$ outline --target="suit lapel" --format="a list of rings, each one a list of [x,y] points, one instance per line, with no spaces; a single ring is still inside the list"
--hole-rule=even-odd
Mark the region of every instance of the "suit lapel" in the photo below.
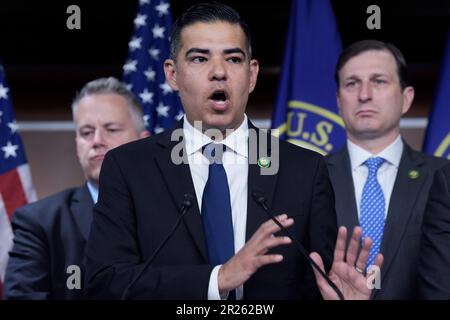
[[[75,221],[82,235],[87,242],[87,238],[88,239],[93,216],[93,208],[94,204],[92,198],[86,185],[75,190],[72,199],[70,206]]]
[[[250,154],[251,150],[249,141],[249,157],[248,180],[248,192],[247,211],[246,242],[253,235],[260,226],[263,223],[269,219],[267,214],[264,210],[253,198],[253,193],[256,191],[265,197],[268,208],[271,210],[274,194],[278,174],[268,175],[261,175],[261,169],[256,162],[252,164]],[[270,139],[276,139],[264,131],[257,129],[249,120],[249,128],[252,130],[256,130],[257,134],[257,155],[256,160],[262,156],[270,156],[271,152],[271,146]],[[268,150],[267,155],[259,150],[260,143],[260,139],[267,139],[267,144]],[[280,154],[280,162],[282,158]]]
[[[195,198],[195,190],[189,168],[188,164],[175,165],[171,159],[172,148],[180,141],[170,141],[170,137],[173,130],[164,133],[158,137],[158,143],[161,147],[161,152],[154,156],[156,163],[160,170],[174,202],[178,207],[183,199],[184,194],[192,194]],[[267,215],[262,207],[253,200],[252,192],[257,191],[263,194],[266,198],[268,207],[270,208],[273,200],[274,192],[276,183],[277,175],[261,175],[261,168],[256,164],[249,164],[248,181],[248,195],[247,214],[246,241],[258,229],[260,225],[268,219]],[[184,217],[184,221],[194,241],[205,261],[208,261],[206,243],[198,204],[195,202],[191,212]],[[249,128],[256,130],[258,134],[257,140],[259,146],[260,134],[261,130],[257,129],[249,120]],[[271,140],[271,136],[266,133],[262,132],[260,136]],[[182,122],[180,122],[175,129],[182,128]],[[270,156],[270,142],[268,142],[268,153]],[[258,155],[263,156],[267,154],[261,154],[258,148]]]
[[[338,226],[346,226],[348,230],[348,238],[350,239],[354,227],[359,225],[359,221],[357,212],[355,195],[349,155],[346,147],[345,147],[333,156],[329,157],[327,161],[328,163],[330,178],[331,179],[335,194],[335,203]]]
[[[424,159],[420,153],[414,151],[404,142],[404,148],[393,190],[391,195],[387,218],[385,225],[382,243],[381,247],[381,251],[384,255],[384,260],[381,273],[382,277],[382,281],[386,276],[399,248],[403,236],[412,214],[415,204],[415,200],[418,199],[423,185],[429,173],[428,168],[424,167]],[[415,179],[410,179],[409,174],[413,169],[420,173],[419,177]]]
[[[181,156],[185,159],[182,164],[174,164],[171,157],[173,148],[182,141],[184,146],[184,140],[182,135],[180,141],[171,141],[171,134],[176,129],[182,129],[182,120],[173,130],[167,131],[158,137],[158,143],[161,147],[161,152],[155,155],[155,161],[160,170],[165,183],[168,188],[175,205],[178,209],[186,194],[192,195],[195,200],[190,212],[184,216],[183,220],[192,238],[204,260],[208,262],[206,243],[200,213],[199,206],[196,200],[196,194],[186,156],[181,150]]]

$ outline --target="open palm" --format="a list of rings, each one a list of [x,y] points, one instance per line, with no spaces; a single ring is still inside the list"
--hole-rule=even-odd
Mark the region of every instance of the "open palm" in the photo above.
[[[346,253],[345,249],[346,247],[347,231],[345,227],[340,226],[334,252],[334,258],[331,269],[328,275],[332,281],[342,293],[346,300],[366,300],[370,299],[372,290],[368,284],[369,282],[368,277],[374,274],[366,275],[365,271],[367,261],[372,243],[370,238],[364,239],[361,251],[358,256],[358,252],[360,245],[360,240],[362,231],[360,227],[355,227]],[[335,291],[319,273],[318,271],[314,270],[317,284],[322,295],[325,300],[336,300],[340,298]],[[322,259],[318,253],[314,252],[309,255],[324,272],[324,265]],[[378,254],[375,261],[374,266],[370,269],[379,272],[383,259],[382,254]]]

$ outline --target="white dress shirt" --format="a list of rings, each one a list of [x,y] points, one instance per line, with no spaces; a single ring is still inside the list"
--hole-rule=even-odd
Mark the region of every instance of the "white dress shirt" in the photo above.
[[[239,251],[245,244],[247,212],[248,167],[248,125],[247,116],[244,114],[244,119],[241,125],[232,133],[227,136],[221,143],[227,146],[226,150],[223,154],[223,164],[227,177],[230,195],[234,236],[234,243],[235,253]],[[209,168],[209,164],[208,160],[202,153],[202,147],[214,141],[192,126],[184,116],[183,130],[186,146],[186,151],[198,203],[201,210],[203,192],[208,178]],[[221,265],[214,267],[210,277],[208,292],[208,300],[217,300],[221,299],[218,288],[218,272]],[[242,299],[243,293],[243,288],[241,285],[236,291],[236,299]]]
[[[363,163],[371,157],[382,157],[385,161],[378,170],[377,175],[377,179],[383,192],[385,201],[385,219],[387,216],[390,200],[397,174],[403,150],[403,143],[400,134],[393,143],[392,143],[378,154],[372,154],[366,150],[347,140],[347,145],[350,158],[352,176],[354,185],[356,202],[357,206],[358,220],[360,217],[360,206],[363,188],[368,176],[368,167]]]
[[[88,181],[87,184],[88,189],[92,199],[95,205],[97,203],[98,199],[99,192],[98,188],[95,187],[92,183]]]

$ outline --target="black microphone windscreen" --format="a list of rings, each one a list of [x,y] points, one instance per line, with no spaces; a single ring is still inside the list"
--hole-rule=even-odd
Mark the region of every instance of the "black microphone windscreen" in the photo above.
[[[265,202],[265,198],[263,194],[261,192],[257,191],[253,191],[252,194],[253,199],[254,199],[256,202],[261,203]]]
[[[182,213],[183,211],[188,209],[194,204],[195,198],[193,195],[189,194],[185,194],[183,195],[184,199],[181,201],[181,205],[180,210]]]

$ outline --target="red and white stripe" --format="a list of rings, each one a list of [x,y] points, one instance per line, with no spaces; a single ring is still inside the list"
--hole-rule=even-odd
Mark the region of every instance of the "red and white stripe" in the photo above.
[[[31,178],[30,169],[28,164],[24,164],[12,170],[0,175],[0,283],[0,290],[4,279],[8,258],[8,254],[12,247],[13,243],[13,233],[10,222],[13,214],[16,209],[26,204],[37,200],[36,193],[33,186]]]

